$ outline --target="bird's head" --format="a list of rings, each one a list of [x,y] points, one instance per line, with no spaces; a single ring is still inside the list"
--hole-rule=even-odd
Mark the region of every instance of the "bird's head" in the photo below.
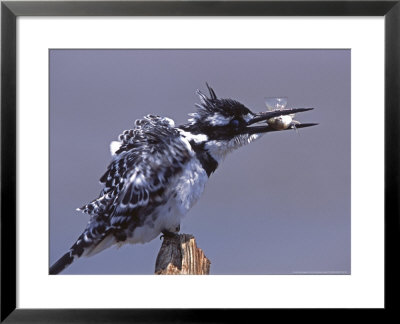
[[[197,112],[190,114],[190,118],[186,124],[181,127],[186,133],[191,141],[208,151],[218,162],[228,153],[259,138],[265,133],[279,130],[271,124],[266,122],[272,120],[276,117],[293,115],[295,113],[314,109],[308,108],[287,109],[276,111],[267,111],[259,113],[254,113],[243,104],[235,100],[218,98],[212,88],[207,84],[209,92],[209,98],[198,89],[197,94],[199,95],[201,103],[196,105],[198,109]],[[294,120],[289,123],[285,129],[309,127],[317,124],[302,124]]]

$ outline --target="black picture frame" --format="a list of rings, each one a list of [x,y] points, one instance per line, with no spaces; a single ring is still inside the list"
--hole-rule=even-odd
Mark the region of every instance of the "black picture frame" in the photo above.
[[[99,322],[103,323],[152,322],[232,322],[240,315],[251,317],[265,316],[266,310],[238,310],[216,309],[212,310],[176,309],[23,309],[16,309],[16,161],[16,36],[16,20],[18,16],[385,16],[385,22],[385,308],[379,312],[396,310],[396,288],[399,282],[397,268],[393,260],[398,257],[400,224],[399,215],[399,149],[400,57],[400,1],[293,1],[100,1],[2,1],[1,6],[1,321],[8,323],[74,323]],[[366,131],[374,131],[367,124]]]

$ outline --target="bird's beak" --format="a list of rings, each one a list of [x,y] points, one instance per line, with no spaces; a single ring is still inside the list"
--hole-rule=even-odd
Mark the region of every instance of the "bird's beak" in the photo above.
[[[251,120],[247,122],[247,126],[246,128],[247,132],[252,134],[257,133],[265,133],[267,132],[284,130],[296,128],[304,128],[314,126],[319,124],[317,123],[301,123],[297,121],[293,120],[288,124],[286,128],[279,128],[275,127],[271,121],[274,121],[274,118],[277,117],[290,115],[292,116],[297,113],[308,111],[315,108],[292,108],[290,109],[283,109],[271,111],[267,111],[256,114]],[[262,125],[258,123],[266,121],[266,124]]]

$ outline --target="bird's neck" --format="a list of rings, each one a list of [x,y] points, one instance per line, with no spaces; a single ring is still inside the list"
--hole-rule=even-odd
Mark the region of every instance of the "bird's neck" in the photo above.
[[[206,135],[202,134],[193,134],[190,130],[183,127],[179,127],[178,129],[183,137],[189,142],[191,148],[195,153],[196,157],[199,161],[209,177],[216,169],[218,166],[218,161],[206,148],[206,144],[208,139]]]

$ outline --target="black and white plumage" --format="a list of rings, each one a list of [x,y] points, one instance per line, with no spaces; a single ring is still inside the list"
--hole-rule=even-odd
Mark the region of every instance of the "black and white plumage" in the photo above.
[[[201,102],[196,113],[192,114],[187,124],[176,127],[171,119],[152,115],[136,120],[133,129],[125,131],[119,136],[119,140],[111,143],[112,160],[104,174],[100,179],[103,188],[98,198],[78,209],[83,212],[90,215],[90,219],[84,231],[66,254],[50,267],[50,274],[57,274],[79,257],[93,255],[115,244],[134,243],[147,243],[163,233],[179,232],[181,220],[201,196],[208,178],[216,169],[227,153],[253,141],[269,131],[277,131],[264,122],[272,117],[310,110],[312,108],[285,109],[278,112],[266,112],[255,114],[242,104],[232,99],[218,99],[214,91],[207,85],[210,95],[209,97],[198,91]],[[316,124],[296,124],[296,128],[307,127]]]

